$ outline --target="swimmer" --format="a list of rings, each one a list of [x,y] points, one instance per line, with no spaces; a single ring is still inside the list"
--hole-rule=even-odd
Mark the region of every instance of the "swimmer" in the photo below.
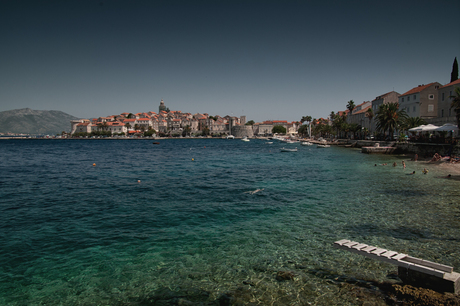
[[[393,164],[393,167],[396,167],[397,165],[397,163],[395,161]]]
[[[253,191],[248,191],[244,193],[254,194],[258,192],[265,190],[263,188],[261,189],[257,189]]]
[[[409,175],[414,175],[415,173],[415,171],[411,172],[413,173],[406,174]]]
[[[428,171],[425,167],[423,171],[422,170],[423,174],[427,174],[428,172]]]
[[[402,164],[404,170],[406,167],[405,161],[402,161]]]

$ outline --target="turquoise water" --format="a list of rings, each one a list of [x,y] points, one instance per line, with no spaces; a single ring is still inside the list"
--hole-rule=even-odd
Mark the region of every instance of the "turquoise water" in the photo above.
[[[421,175],[424,164],[407,161],[407,157],[360,154],[359,150],[333,147],[325,149],[299,146],[297,153],[279,152],[281,146],[297,146],[277,143],[270,145],[261,140],[163,140],[159,146],[147,140],[1,140],[0,148],[0,305],[142,305],[221,302],[261,305],[357,304],[356,297],[326,275],[351,277],[361,280],[385,281],[395,267],[333,248],[334,241],[346,238],[404,253],[460,268],[460,226],[459,181],[442,178],[447,174],[434,168],[426,175]],[[279,280],[276,276],[279,271],[290,271],[293,279]],[[404,158],[408,167],[404,170],[400,165]],[[417,175],[406,175],[415,170]],[[398,167],[390,166],[396,160]],[[389,166],[373,166],[384,163]]]

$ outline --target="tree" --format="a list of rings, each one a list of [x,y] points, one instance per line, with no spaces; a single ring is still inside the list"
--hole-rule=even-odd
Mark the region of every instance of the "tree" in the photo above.
[[[128,113],[127,119],[130,119],[135,117],[135,115],[131,113],[129,115]]]
[[[308,125],[301,125],[298,130],[298,133],[303,136],[307,136],[309,132],[308,131]]]
[[[209,135],[210,133],[210,131],[208,127],[206,125],[202,130],[202,135],[205,136]]]
[[[280,125],[275,125],[272,129],[272,133],[275,134],[275,133],[282,134],[286,134],[286,128],[284,126]]]
[[[156,132],[153,128],[149,127],[148,131],[145,131],[144,134],[145,137],[150,137],[154,134],[156,134]]]
[[[458,68],[458,64],[456,56],[453,63],[453,65],[451,74],[451,78],[450,82],[453,82],[457,80],[458,78],[459,73]]]
[[[365,114],[365,115],[369,120],[370,123],[371,121],[374,117],[374,113],[372,108],[368,108]]]
[[[456,87],[455,90],[455,96],[450,96],[451,100],[452,98],[451,104],[451,108],[453,108],[455,112],[456,115],[457,127],[460,127],[460,87]]]
[[[186,125],[183,130],[183,136],[186,136],[191,134],[191,127],[188,125]]]
[[[419,117],[408,117],[406,118],[405,118],[401,126],[403,130],[407,130],[406,131],[412,128],[417,127],[421,125],[426,125],[427,123],[425,120]]]
[[[254,120],[251,120],[249,121],[244,125],[254,125],[255,124]]]
[[[353,139],[356,139],[356,133],[359,131],[361,131],[362,126],[356,123],[352,123],[349,125],[349,129],[353,134]]]
[[[125,125],[125,126],[127,129],[128,130],[132,127],[128,121]]]
[[[348,103],[346,107],[349,111],[349,115],[351,115],[352,112],[355,107],[355,104],[353,100],[349,100],[351,101],[348,101]]]
[[[402,125],[404,121],[407,116],[406,112],[403,110],[399,110],[399,104],[396,102],[390,103],[380,105],[379,109],[376,115],[377,126],[377,130],[382,131],[385,136],[385,131],[388,130],[390,139],[393,139],[393,132],[398,129]]]

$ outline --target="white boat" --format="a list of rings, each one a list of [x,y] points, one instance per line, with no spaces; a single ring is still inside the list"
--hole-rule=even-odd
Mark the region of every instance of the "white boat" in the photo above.
[[[300,143],[302,144],[300,145],[305,146],[312,146],[313,144],[313,143],[306,141]]]
[[[267,144],[273,144],[273,142],[264,142]]]
[[[317,148],[326,148],[330,147],[330,145],[324,144],[319,144],[318,143]]]
[[[236,138],[232,135],[229,135],[225,138],[229,139],[233,139]]]
[[[283,152],[297,152],[297,148],[284,148],[284,147],[280,149],[282,153]]]
[[[242,138],[242,141],[249,142],[250,141],[246,136]]]

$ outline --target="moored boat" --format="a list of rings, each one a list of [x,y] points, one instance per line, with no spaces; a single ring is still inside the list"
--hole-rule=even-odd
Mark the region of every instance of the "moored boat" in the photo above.
[[[283,152],[297,152],[297,148],[284,148],[284,147],[280,149],[282,153]]]

